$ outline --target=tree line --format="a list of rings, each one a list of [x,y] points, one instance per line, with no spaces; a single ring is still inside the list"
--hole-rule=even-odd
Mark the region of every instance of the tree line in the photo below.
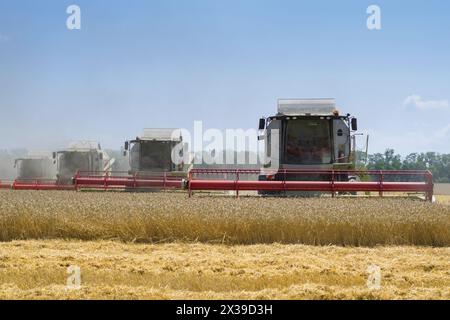
[[[416,153],[411,153],[404,157],[398,154],[392,149],[388,149],[383,153],[377,153],[368,155],[367,159],[365,159],[365,154],[359,152],[358,162],[358,166],[367,168],[369,170],[430,170],[432,173],[434,182],[441,183],[450,183],[450,154],[443,154],[434,152]]]

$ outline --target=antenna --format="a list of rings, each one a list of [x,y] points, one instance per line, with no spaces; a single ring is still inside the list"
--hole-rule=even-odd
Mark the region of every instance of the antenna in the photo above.
[[[369,140],[369,136],[367,133],[366,141],[365,160],[365,165],[367,165],[368,161],[368,152]]]

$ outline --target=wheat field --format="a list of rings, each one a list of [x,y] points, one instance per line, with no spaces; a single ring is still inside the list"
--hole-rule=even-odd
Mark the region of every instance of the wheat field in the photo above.
[[[6,191],[0,192],[0,299],[450,299],[450,206],[444,197],[434,204],[406,199],[381,199],[277,198],[198,196],[190,199],[182,193],[133,193]],[[373,263],[381,268],[382,286],[376,290],[367,288],[367,267]],[[82,283],[80,289],[67,289],[67,267],[80,266]]]
[[[438,195],[437,197],[436,195],[437,202],[441,204],[448,205],[450,205],[450,195]]]
[[[269,244],[273,243],[294,244],[360,246],[395,245],[450,246],[450,206],[406,199],[392,199],[268,198],[197,197],[191,198],[179,193],[110,193],[11,191],[2,191],[0,195],[0,241],[36,239],[117,240],[128,242],[165,243],[175,241],[232,244]]]
[[[0,243],[0,299],[307,299],[450,299],[450,248],[411,247],[394,247],[356,248],[329,246],[283,245],[279,244],[234,246],[184,243],[154,244],[128,244],[115,241],[68,241],[56,240],[38,241],[33,240]],[[381,289],[369,289],[366,284],[368,276],[367,269],[371,263],[381,267]],[[72,265],[79,265],[81,273],[81,289],[67,289],[67,268]]]

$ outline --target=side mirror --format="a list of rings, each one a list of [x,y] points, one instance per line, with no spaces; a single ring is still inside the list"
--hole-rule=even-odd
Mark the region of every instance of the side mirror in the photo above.
[[[127,156],[127,152],[125,149],[123,152],[123,156],[126,157]]]
[[[56,160],[57,154],[58,153],[54,152],[52,153],[52,157],[55,161]]]
[[[266,123],[266,119],[264,118],[260,118],[259,123],[259,130],[264,130],[265,128]]]
[[[351,121],[351,130],[353,131],[357,131],[357,120],[356,118],[352,118]]]
[[[103,160],[103,153],[100,153],[99,155],[99,159],[102,160]]]
[[[130,142],[126,141],[124,146],[124,150],[128,151],[129,147],[129,143]]]

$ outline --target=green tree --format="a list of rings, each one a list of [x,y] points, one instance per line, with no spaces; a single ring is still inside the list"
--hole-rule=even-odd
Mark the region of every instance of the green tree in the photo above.
[[[368,163],[367,168],[371,170],[400,170],[402,167],[401,155],[395,153],[394,149],[388,149],[383,153],[378,153],[371,155],[369,155],[369,159]]]

